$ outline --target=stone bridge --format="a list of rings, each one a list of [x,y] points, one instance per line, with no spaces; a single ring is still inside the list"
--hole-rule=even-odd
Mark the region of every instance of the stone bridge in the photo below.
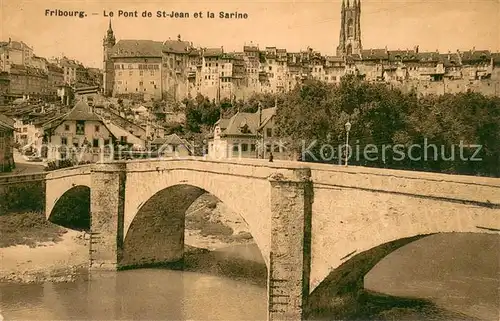
[[[49,172],[46,177],[46,214],[48,219],[56,202],[67,192],[77,186],[88,186],[91,190],[91,270],[114,270],[132,264],[152,262],[173,262],[183,259],[184,237],[184,213],[192,202],[204,192],[211,193],[242,217],[247,223],[268,267],[268,284],[269,320],[299,320],[303,317],[307,306],[312,307],[308,300],[326,278],[337,273],[350,260],[385,245],[362,272],[366,274],[379,260],[396,248],[425,235],[453,232],[496,233],[500,230],[500,179],[392,170],[279,161],[245,160],[211,161],[194,158],[181,160],[146,160],[104,163]],[[134,249],[129,242],[149,238],[151,246]],[[149,230],[140,232],[132,226],[141,221],[150,226]]]

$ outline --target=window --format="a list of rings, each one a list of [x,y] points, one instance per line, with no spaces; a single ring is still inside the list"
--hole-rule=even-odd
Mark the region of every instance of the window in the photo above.
[[[348,21],[348,36],[349,38],[353,37],[354,33],[354,30],[353,21],[354,20],[350,19]]]
[[[139,84],[139,86],[143,86],[143,81],[140,81]]]
[[[65,137],[61,137],[61,145],[67,145],[67,138]]]
[[[141,76],[143,76],[143,71],[141,69],[139,72],[140,77]]]
[[[266,136],[268,137],[272,137],[272,128],[267,128],[266,131]]]
[[[127,143],[127,136],[121,136],[120,138],[120,142],[123,143]]]
[[[77,121],[76,128],[76,135],[84,135],[85,133],[85,121]]]
[[[104,141],[104,145],[109,145],[110,144],[110,140],[109,139],[105,139]]]
[[[154,70],[151,70],[150,75],[152,76],[156,75],[155,74]]]
[[[242,145],[242,150],[243,152],[247,152],[248,150],[248,144],[244,143]]]
[[[274,152],[278,153],[279,151],[280,153],[280,147],[277,143],[275,146],[274,144]]]
[[[271,145],[270,144],[266,144],[266,152],[271,152]]]
[[[347,55],[352,55],[352,46],[350,43],[347,47]]]
[[[70,131],[70,127],[67,123],[65,126],[65,131]]]
[[[129,71],[129,76],[132,76],[133,75],[133,71]]]
[[[99,132],[100,130],[100,126],[99,125],[95,125],[95,132]]]
[[[118,73],[118,76],[122,76],[122,72],[120,70]]]
[[[99,139],[93,139],[93,146],[94,148],[99,147]]]
[[[251,144],[251,146],[250,147],[252,152],[256,151],[256,144]]]
[[[239,145],[237,144],[233,144],[233,152],[238,152],[239,150]]]

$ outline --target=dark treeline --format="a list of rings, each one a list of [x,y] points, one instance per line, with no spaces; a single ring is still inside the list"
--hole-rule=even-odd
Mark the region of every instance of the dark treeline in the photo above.
[[[336,86],[316,81],[310,81],[286,95],[277,112],[277,128],[281,136],[290,144],[290,148],[305,156],[307,161],[319,161],[339,163],[339,154],[343,163],[344,154],[338,150],[338,146],[345,146],[346,138],[346,122],[350,121],[349,145],[354,153],[349,160],[348,164],[399,169],[408,169],[460,174],[492,176],[500,177],[500,97],[486,97],[477,93],[450,94],[439,96],[418,97],[417,93],[402,93],[383,84],[371,84],[360,81],[353,77],[344,77],[340,85]],[[382,155],[384,144],[386,149]]]
[[[256,112],[260,104],[264,108],[278,106],[276,127],[279,135],[286,142],[291,155],[300,155],[303,161],[314,161],[341,164],[345,163],[346,121],[351,122],[349,144],[352,153],[348,164],[366,166],[488,176],[500,177],[500,97],[487,97],[477,93],[467,93],[420,97],[416,92],[405,93],[382,84],[371,84],[346,75],[338,85],[311,80],[289,92],[282,94],[254,94],[244,101],[222,100],[220,104],[201,95],[183,100],[186,123],[167,126],[168,133],[179,133],[189,140],[201,145],[220,117],[229,118],[237,112]]]

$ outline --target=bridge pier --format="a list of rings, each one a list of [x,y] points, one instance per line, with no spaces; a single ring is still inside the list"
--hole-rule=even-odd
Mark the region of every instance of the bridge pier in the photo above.
[[[121,163],[115,164],[98,164],[93,168],[91,176],[91,226],[90,249],[90,270],[117,270],[120,259],[121,261],[123,245],[124,221],[125,182],[126,178],[125,164]]]
[[[270,262],[268,274],[268,320],[272,321],[279,320],[303,320],[303,310],[309,291],[309,282],[311,259],[311,221],[313,194],[313,188],[310,179],[311,174],[310,169],[293,169],[286,174],[278,173],[270,177],[271,191],[271,239]]]

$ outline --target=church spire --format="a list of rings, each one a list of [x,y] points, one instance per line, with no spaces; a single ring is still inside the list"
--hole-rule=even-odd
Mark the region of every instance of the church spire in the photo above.
[[[361,14],[361,0],[342,0],[340,33],[339,42],[337,49],[337,55],[339,56],[360,55],[362,50],[361,43],[361,26],[360,22]]]
[[[112,28],[111,19],[109,20],[109,24],[106,36],[104,39],[104,43],[105,47],[107,45],[114,46],[115,44],[115,40],[114,33]]]

